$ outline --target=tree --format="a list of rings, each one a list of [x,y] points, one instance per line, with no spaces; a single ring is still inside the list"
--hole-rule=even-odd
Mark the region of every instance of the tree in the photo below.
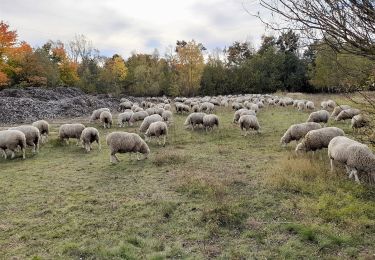
[[[13,31],[9,30],[9,25],[2,21],[0,21],[0,87],[2,87],[6,86],[10,83],[10,79],[4,70],[6,70],[8,67],[6,63],[12,50],[16,44],[17,40],[17,35],[16,31]]]
[[[82,34],[78,34],[77,36],[76,34],[73,40],[69,42],[68,47],[69,45],[68,51],[70,58],[74,63],[78,63],[78,62],[91,59],[96,57],[99,56],[99,51],[93,47],[91,40],[89,40],[86,36]]]
[[[364,0],[289,0],[260,0],[261,5],[272,12],[274,17],[276,17],[275,21],[266,21],[258,14],[257,16],[269,26],[274,29],[279,30],[287,28],[303,33],[305,37],[311,41],[314,41],[323,39],[334,51],[354,54],[367,57],[375,61],[375,47],[374,43],[375,39],[375,5],[374,1]]]
[[[106,60],[103,68],[99,75],[99,79],[101,83],[101,88],[98,90],[101,92],[107,93],[109,92],[117,94],[121,93],[121,87],[125,80],[128,73],[128,70],[123,59],[120,55],[116,54],[113,57]]]
[[[227,55],[228,65],[230,66],[234,66],[239,65],[251,57],[254,51],[253,51],[249,42],[243,42],[243,43],[236,41],[230,46],[226,49],[224,50]]]

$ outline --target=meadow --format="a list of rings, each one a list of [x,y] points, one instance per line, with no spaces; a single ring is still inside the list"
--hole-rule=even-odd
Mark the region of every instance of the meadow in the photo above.
[[[255,259],[332,259],[355,258],[369,259],[375,257],[375,190],[373,186],[358,185],[343,172],[330,173],[327,149],[313,154],[296,156],[294,152],[295,142],[284,148],[280,146],[280,138],[291,124],[306,121],[309,112],[299,112],[295,108],[267,107],[259,112],[258,117],[261,127],[261,133],[242,136],[238,126],[232,123],[233,111],[229,108],[220,108],[215,112],[220,118],[220,127],[208,133],[202,130],[192,131],[184,129],[183,125],[186,115],[174,115],[174,123],[170,126],[168,141],[164,148],[155,142],[150,144],[151,153],[148,160],[138,161],[126,154],[119,155],[120,163],[110,165],[108,148],[105,143],[105,135],[116,130],[138,132],[138,126],[121,128],[104,129],[98,124],[88,124],[88,118],[53,121],[49,142],[42,146],[39,154],[33,156],[28,149],[27,159],[0,160],[0,259],[7,259]],[[57,132],[60,124],[74,121],[96,126],[100,129],[102,152],[94,143],[92,152],[87,153],[73,141],[68,145],[62,145],[57,140]],[[330,121],[329,125],[339,126],[351,137],[359,135],[352,131],[348,122],[338,122]]]

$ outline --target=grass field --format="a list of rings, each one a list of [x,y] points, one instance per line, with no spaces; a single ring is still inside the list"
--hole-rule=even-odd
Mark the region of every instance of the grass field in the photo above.
[[[29,150],[26,159],[0,160],[0,259],[206,259],[210,258],[227,259],[272,259],[361,258],[375,258],[375,188],[364,185],[357,185],[342,172],[330,173],[326,149],[314,155],[296,157],[293,151],[295,143],[283,149],[279,144],[280,137],[291,124],[305,121],[309,114],[294,109],[277,107],[263,109],[258,116],[262,128],[260,134],[251,134],[246,137],[241,136],[238,127],[231,123],[233,112],[229,109],[218,109],[217,114],[221,120],[220,128],[210,133],[202,131],[188,131],[183,128],[185,116],[175,115],[166,147],[161,147],[154,143],[150,145],[151,154],[148,160],[142,161],[131,160],[129,155],[119,155],[121,162],[115,165],[109,164],[109,152],[104,140],[107,133],[120,129],[101,130],[103,151],[99,152],[94,143],[92,152],[87,154],[71,140],[70,146],[63,146],[56,141],[59,122],[53,124],[49,142],[41,148],[40,154],[32,156]],[[330,123],[342,127],[350,137],[352,133],[348,123]],[[121,130],[136,132],[138,127],[127,128]]]

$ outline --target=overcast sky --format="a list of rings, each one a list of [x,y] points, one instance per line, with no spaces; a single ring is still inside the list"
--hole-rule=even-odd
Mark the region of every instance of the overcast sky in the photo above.
[[[260,37],[265,32],[265,28],[258,19],[247,14],[243,8],[242,3],[252,12],[257,12],[260,8],[254,0],[165,0],[135,0],[131,1],[125,0],[18,0],[1,0],[0,13],[0,19],[8,23],[12,28],[18,31],[19,39],[29,42],[33,47],[40,46],[48,40],[60,40],[65,43],[72,39],[75,34],[84,34],[92,41],[94,46],[103,54],[109,56],[115,53],[128,57],[132,51],[150,53],[157,47],[162,54],[169,45],[174,45],[177,40],[195,40],[202,43],[210,50],[216,47],[223,48],[237,40],[241,41],[250,40],[255,46],[259,45]]]

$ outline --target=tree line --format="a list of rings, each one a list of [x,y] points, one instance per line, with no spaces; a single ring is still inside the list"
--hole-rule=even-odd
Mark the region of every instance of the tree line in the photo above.
[[[260,47],[256,49],[248,42],[235,42],[223,50],[218,49],[208,50],[200,42],[180,40],[173,46],[169,46],[162,57],[157,49],[151,54],[133,53],[126,59],[117,54],[105,58],[84,35],[76,35],[67,45],[59,41],[49,41],[40,47],[33,48],[27,43],[18,39],[17,31],[10,30],[9,24],[0,21],[0,88],[33,86],[40,87],[75,86],[89,93],[107,93],[140,96],[154,96],[159,95],[178,96],[209,95],[251,93],[270,93],[278,91],[300,92],[345,91],[352,88],[371,88],[375,81],[375,64],[373,59],[346,51],[338,52],[324,40],[316,40],[306,46],[302,46],[300,38],[293,30],[283,31],[277,36],[263,35]]]

